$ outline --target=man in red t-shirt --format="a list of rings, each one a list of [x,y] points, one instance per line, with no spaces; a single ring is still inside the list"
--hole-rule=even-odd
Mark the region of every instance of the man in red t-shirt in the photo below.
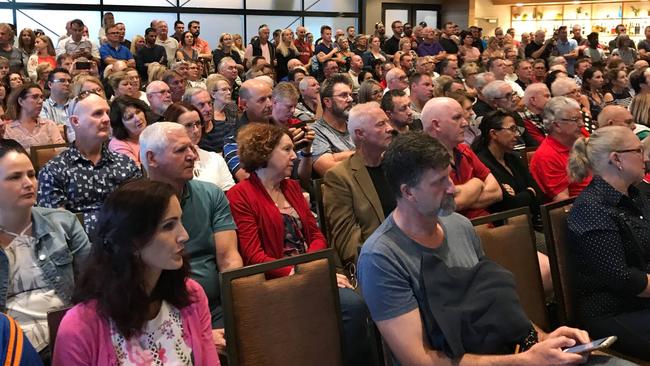
[[[537,182],[548,201],[557,201],[578,195],[591,181],[591,175],[580,182],[570,182],[567,173],[569,154],[570,149],[578,138],[582,136],[581,129],[584,126],[580,106],[575,100],[565,97],[554,97],[545,105],[543,113],[545,130],[549,133],[546,138],[535,152],[530,163],[530,170],[533,177]]]
[[[313,55],[313,51],[311,45],[307,42],[306,37],[306,28],[302,26],[298,26],[296,29],[296,34],[297,38],[294,40],[294,44],[299,52],[299,59],[304,65],[308,65],[311,63],[311,59]]]
[[[421,118],[424,132],[437,139],[450,150],[452,159],[450,176],[456,187],[456,193],[454,198],[456,205],[456,211],[471,219],[477,217],[490,214],[485,208],[502,199],[502,191],[497,181],[490,171],[464,142],[464,132],[468,125],[468,121],[464,117],[464,113],[460,104],[453,99],[445,97],[438,97],[430,100],[426,103],[422,111]]]

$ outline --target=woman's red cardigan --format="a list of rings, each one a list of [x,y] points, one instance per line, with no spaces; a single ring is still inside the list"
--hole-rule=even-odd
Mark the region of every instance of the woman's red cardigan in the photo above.
[[[252,173],[249,178],[237,184],[226,193],[237,228],[239,250],[245,265],[250,265],[273,261],[284,257],[283,251],[285,236],[285,229],[282,215],[255,173]],[[302,223],[302,232],[307,242],[308,252],[313,252],[326,248],[327,244],[302,193],[299,183],[290,179],[284,179],[280,185],[280,190],[297,213]],[[268,272],[270,277],[280,277],[289,275],[293,267],[289,266]]]

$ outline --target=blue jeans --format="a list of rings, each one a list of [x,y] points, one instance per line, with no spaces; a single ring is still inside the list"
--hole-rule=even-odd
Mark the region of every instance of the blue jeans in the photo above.
[[[373,345],[374,339],[372,330],[370,326],[370,315],[364,300],[361,296],[351,289],[345,288],[339,288],[339,293],[343,326],[343,365],[348,366],[356,366],[375,365],[376,354]]]

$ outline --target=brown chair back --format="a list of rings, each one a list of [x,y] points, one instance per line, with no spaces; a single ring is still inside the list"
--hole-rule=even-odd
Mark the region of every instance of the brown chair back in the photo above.
[[[276,261],[237,269],[220,273],[222,300],[225,317],[225,329],[229,366],[319,365],[330,365],[334,366],[342,364],[342,348],[341,339],[342,325],[339,299],[334,268],[334,249],[327,249],[322,251],[284,258]],[[265,272],[286,266],[295,266],[295,275],[266,280]]]
[[[528,316],[533,322],[544,330],[549,330],[550,322],[546,308],[544,291],[539,266],[532,223],[529,208],[525,207],[471,220],[481,240],[482,246],[487,257],[500,264],[515,275],[517,292],[522,306]]]
[[[47,318],[49,337],[50,340],[49,345],[51,351],[53,352],[57,333],[60,324],[67,311],[71,308],[69,307],[66,308],[50,312],[47,313]]]
[[[65,143],[60,144],[54,144],[35,146],[30,146],[30,158],[34,167],[35,171],[37,172],[50,160],[59,154],[66,149],[68,145]]]
[[[568,199],[543,205],[541,207],[541,214],[546,241],[555,295],[558,305],[558,319],[561,324],[573,324],[575,320],[574,313],[573,296],[571,286],[571,281],[568,260],[567,220],[575,197]]]
[[[321,231],[325,237],[326,241],[329,243],[330,237],[325,213],[323,195],[323,190],[325,186],[323,177],[321,178],[312,180],[312,191],[314,200],[318,224]]]

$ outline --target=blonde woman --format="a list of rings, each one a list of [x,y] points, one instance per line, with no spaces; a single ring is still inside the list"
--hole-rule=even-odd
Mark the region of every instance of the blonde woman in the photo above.
[[[281,38],[279,43],[277,46],[275,55],[277,63],[276,66],[276,74],[277,80],[281,80],[288,75],[288,67],[287,65],[289,60],[298,58],[300,54],[293,42],[294,38],[294,32],[290,29],[284,29],[281,34]]]
[[[145,41],[143,36],[139,35],[135,35],[132,40],[130,50],[133,55],[136,55],[137,52],[145,46]]]
[[[245,52],[244,49],[242,36],[239,34],[234,34],[232,35],[233,41],[233,48],[237,53],[238,51],[241,61],[242,59],[243,61]]]
[[[239,53],[236,48],[234,41],[234,37],[229,33],[222,33],[219,39],[219,43],[216,49],[212,51],[214,64],[218,66],[219,62],[225,57],[231,57],[237,64],[238,69],[240,72],[243,71],[243,63]]]
[[[639,138],[643,139],[650,135],[647,130],[650,125],[650,94],[644,94],[646,93],[637,95],[633,98],[629,108],[631,113],[633,116],[637,126],[634,132],[636,133]]]
[[[33,81],[37,82],[37,66],[42,63],[48,63],[52,68],[56,68],[56,54],[51,40],[47,35],[37,36],[34,42],[34,53],[29,57],[27,65],[28,75]]]

